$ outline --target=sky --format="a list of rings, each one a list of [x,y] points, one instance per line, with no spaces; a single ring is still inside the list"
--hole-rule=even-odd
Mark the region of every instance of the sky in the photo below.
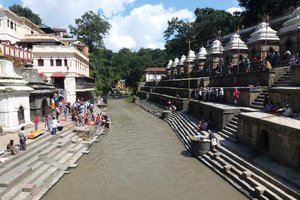
[[[173,17],[177,17],[184,20],[193,21],[195,17],[194,12],[197,7],[201,8],[208,7],[225,10],[232,12],[240,9],[237,0],[0,0],[0,5],[6,8],[14,4],[19,4],[30,8],[33,12],[38,14],[43,19],[43,23],[51,27],[67,29],[70,24],[74,25],[75,19],[81,17],[85,12],[90,10],[105,16],[111,25],[110,33],[104,38],[104,43],[107,49],[111,49],[115,52],[125,47],[135,51],[141,48],[164,48],[164,40],[163,33],[167,28],[167,22]]]

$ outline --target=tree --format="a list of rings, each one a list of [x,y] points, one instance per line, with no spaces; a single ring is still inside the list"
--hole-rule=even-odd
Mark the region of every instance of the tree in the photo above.
[[[103,38],[108,32],[110,28],[110,25],[106,18],[95,13],[91,11],[89,11],[85,13],[79,18],[75,19],[75,26],[69,25],[70,31],[71,34],[75,36],[89,47],[90,51],[94,51],[94,49],[100,49],[104,48]]]
[[[300,1],[298,0],[238,0],[240,6],[245,8],[245,11],[242,12],[242,16],[244,16],[244,24],[249,26],[250,25],[254,25],[262,21],[266,15],[269,15],[271,19],[272,18],[276,18],[289,13],[294,9],[299,6],[300,6]]]
[[[31,9],[27,7],[22,7],[21,5],[17,4],[13,4],[13,5],[9,7],[9,11],[10,10],[19,16],[24,17],[31,21],[33,23],[37,25],[38,25],[42,24],[42,20],[39,16],[38,14],[33,13]]]

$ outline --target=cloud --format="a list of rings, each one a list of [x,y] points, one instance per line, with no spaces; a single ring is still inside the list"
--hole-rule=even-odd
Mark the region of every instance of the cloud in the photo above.
[[[172,17],[177,17],[181,19],[185,19],[192,20],[194,16],[192,12],[186,9],[176,11],[173,8],[165,9],[162,4],[154,5],[146,4],[142,6],[132,9],[130,13],[126,16],[116,16],[111,18],[110,21],[112,27],[108,36],[105,40],[106,47],[115,51],[119,50],[121,48],[125,47],[130,49],[137,50],[142,47],[147,48],[164,48],[163,32],[167,29],[167,21],[172,19]]]
[[[52,27],[67,28],[69,24],[74,24],[74,19],[78,18],[86,12],[90,10],[96,13],[99,11],[105,15],[112,26],[109,35],[105,38],[104,42],[107,48],[116,51],[124,47],[135,50],[137,50],[142,47],[149,48],[164,48],[163,32],[167,27],[167,21],[172,19],[172,17],[177,17],[181,19],[189,19],[190,22],[194,17],[193,12],[186,9],[176,10],[173,8],[164,8],[163,4],[153,5],[147,4],[133,8],[136,0],[56,0],[22,0],[24,6],[31,8],[35,13],[39,14],[45,24]]]
[[[238,7],[230,7],[232,8],[228,8],[226,11],[232,14],[234,14],[232,13],[239,11],[237,12],[242,12],[243,11],[242,8]]]
[[[44,1],[38,0],[22,0],[24,6],[31,8],[34,12],[39,14],[46,24],[53,27],[66,27],[71,24],[74,24],[74,19],[78,18],[82,15],[87,11],[93,11],[96,13],[100,10],[106,17],[110,17],[113,15],[124,11],[127,5],[131,4],[135,2],[135,0],[74,0],[42,0]]]

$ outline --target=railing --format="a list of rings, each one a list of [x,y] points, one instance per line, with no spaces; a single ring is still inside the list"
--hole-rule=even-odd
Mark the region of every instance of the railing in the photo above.
[[[90,89],[95,88],[95,84],[93,83],[82,83],[80,84],[76,84],[76,89]]]
[[[6,58],[10,59],[17,60],[25,62],[30,61],[28,62],[32,62],[33,58],[32,54],[32,50],[30,49],[23,49],[19,47],[12,45],[4,44],[0,44],[0,56],[6,57]]]

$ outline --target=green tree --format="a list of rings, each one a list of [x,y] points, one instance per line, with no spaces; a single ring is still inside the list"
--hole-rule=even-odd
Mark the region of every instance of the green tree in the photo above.
[[[276,18],[280,16],[288,14],[294,9],[299,6],[300,6],[300,1],[298,0],[238,0],[240,6],[245,8],[245,11],[242,12],[242,16],[244,16],[244,24],[248,26],[250,25],[254,25],[262,21],[266,15],[269,15],[271,19],[272,18]]]
[[[13,4],[13,5],[9,7],[9,11],[10,10],[19,16],[24,17],[31,21],[33,23],[37,25],[38,25],[42,24],[42,20],[39,16],[39,15],[34,13],[30,8],[26,7],[22,7],[21,5],[17,4]]]
[[[108,32],[110,28],[110,24],[109,23],[105,17],[95,13],[91,11],[89,11],[85,13],[79,18],[75,19],[75,26],[69,25],[70,31],[71,34],[75,36],[81,41],[86,44],[87,44],[91,52],[93,52],[95,48],[96,49],[100,49],[104,48],[103,38]]]

